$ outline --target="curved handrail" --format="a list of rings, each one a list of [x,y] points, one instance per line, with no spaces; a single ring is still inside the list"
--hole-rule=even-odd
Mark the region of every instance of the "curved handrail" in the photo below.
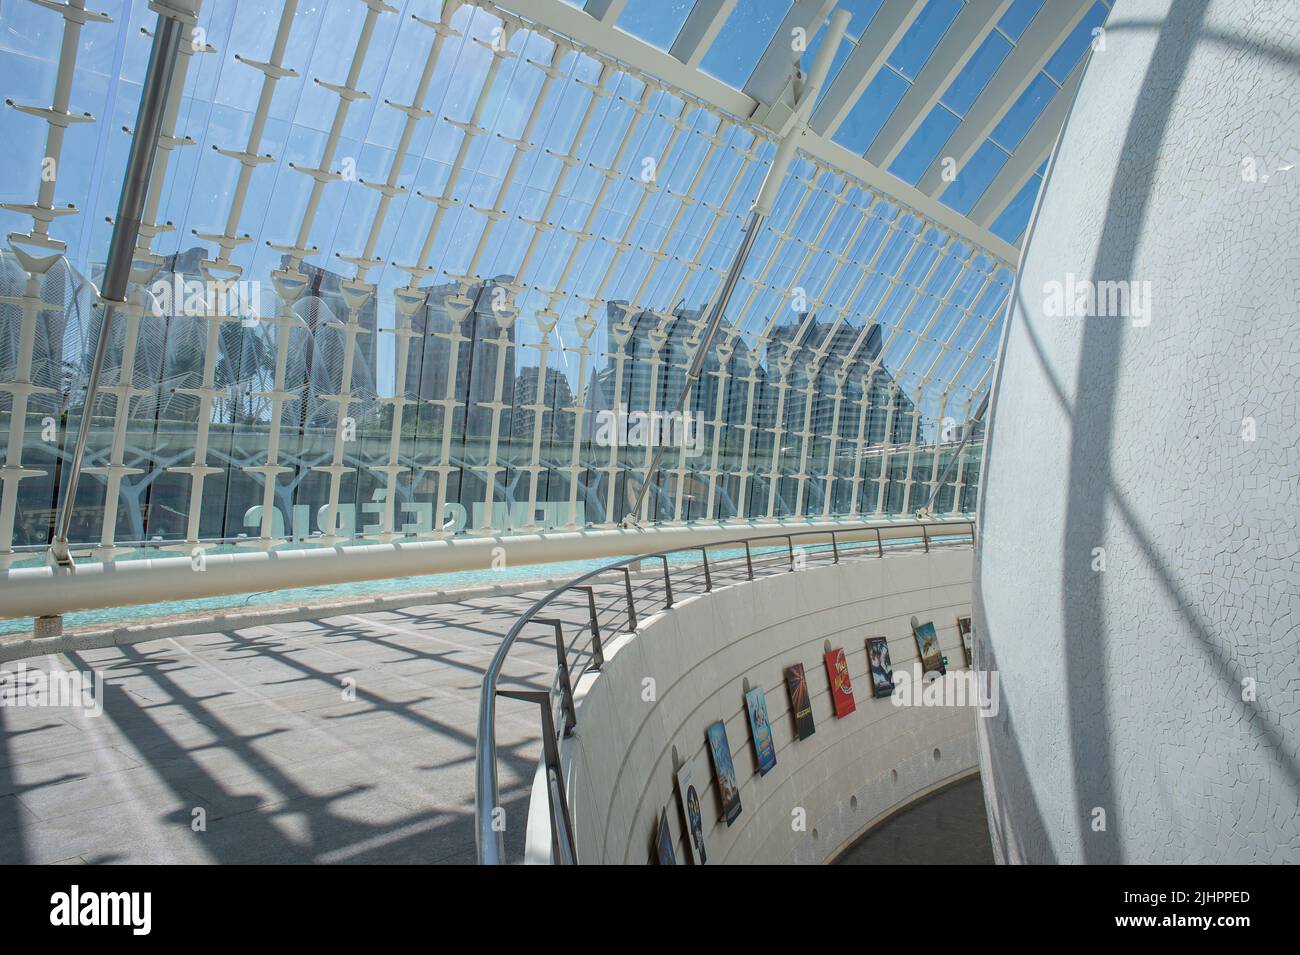
[[[550,808],[552,841],[555,858],[568,864],[577,861],[559,759],[558,740],[552,709],[551,691],[515,691],[498,689],[497,684],[503,666],[524,627],[532,623],[554,627],[562,709],[565,719],[561,733],[567,737],[576,725],[576,714],[561,621],[537,616],[559,596],[573,590],[587,590],[589,604],[593,662],[589,669],[599,670],[603,662],[603,650],[591,580],[614,571],[623,571],[630,632],[638,628],[631,578],[631,564],[662,559],[666,610],[674,605],[668,558],[677,554],[702,551],[706,594],[713,590],[712,574],[708,560],[708,549],[742,548],[749,581],[755,579],[751,545],[774,541],[785,542],[789,550],[789,571],[795,570],[794,539],[808,537],[828,538],[834,563],[840,563],[841,535],[866,533],[879,558],[884,556],[882,530],[888,530],[893,541],[915,540],[895,533],[918,528],[926,552],[934,541],[931,528],[966,527],[965,539],[974,542],[975,526],[973,521],[936,520],[928,522],[865,524],[840,528],[823,528],[741,537],[702,544],[682,545],[655,553],[633,555],[596,568],[548,592],[521,615],[505,636],[483,675],[476,745],[476,788],[475,811],[477,852],[479,864],[501,864],[504,860],[503,828],[499,823],[495,728],[496,699],[498,695],[539,705],[541,712],[543,759],[547,767],[547,791]]]

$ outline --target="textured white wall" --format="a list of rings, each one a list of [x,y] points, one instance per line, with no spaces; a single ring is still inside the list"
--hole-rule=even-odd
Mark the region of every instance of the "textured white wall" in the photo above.
[[[975,586],[977,664],[1000,669],[1003,705],[998,719],[978,721],[985,783],[996,851],[1012,862],[1300,862],[1300,769],[1300,532],[1298,411],[1300,251],[1300,3],[1269,0],[1118,0],[1106,28],[1105,48],[1093,54],[1051,175],[1023,269],[993,411]],[[1078,279],[1150,282],[1151,312],[1137,318],[1050,315],[1047,293],[1071,273]],[[1258,698],[1243,701],[1243,681],[1253,681]]]
[[[579,730],[563,749],[580,862],[643,863],[650,857],[660,809],[667,803],[679,863],[686,853],[674,782],[676,768],[688,760],[703,800],[709,863],[823,862],[874,821],[923,792],[975,770],[974,710],[967,708],[901,708],[870,696],[865,637],[886,635],[896,671],[911,666],[917,657],[910,619],[933,620],[952,671],[964,666],[955,618],[969,613],[971,550],[945,549],[824,565],[721,589],[645,620],[637,633],[609,641],[605,671],[579,683]],[[742,813],[730,828],[719,822],[720,804],[707,748],[706,727],[723,718],[739,780]],[[758,775],[743,698],[746,680],[765,689],[778,763],[765,777]],[[834,717],[822,655],[827,639],[846,650],[858,710],[841,720]],[[816,733],[796,742],[782,668],[802,661],[812,693]],[[792,831],[792,808],[806,809],[807,832]],[[657,701],[642,702],[642,679],[656,679]]]

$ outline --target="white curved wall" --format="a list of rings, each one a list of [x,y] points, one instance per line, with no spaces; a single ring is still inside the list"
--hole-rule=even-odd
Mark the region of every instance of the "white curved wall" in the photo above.
[[[1280,168],[1300,159],[1300,8],[1294,2],[1119,0],[1107,24],[1104,49],[1093,54],[1041,203],[1000,368],[981,506],[976,599],[977,664],[999,669],[1003,703],[998,718],[980,721],[983,775],[996,853],[1006,860],[1036,862],[1299,862],[1300,600],[1298,388],[1300,168]],[[1052,283],[1081,280],[1150,282],[1151,310],[1144,316],[1058,316],[1049,306]]]
[[[910,618],[934,621],[951,670],[964,664],[955,618],[968,614],[972,550],[953,548],[829,564],[718,589],[710,596],[694,597],[644,621],[638,631],[609,642],[604,672],[579,681],[578,730],[563,746],[579,862],[641,863],[650,858],[660,810],[666,803],[679,863],[687,858],[673,774],[687,760],[703,800],[709,863],[823,862],[871,824],[909,800],[975,769],[974,711],[969,708],[902,708],[870,697],[865,637],[887,635],[895,670],[910,669],[917,656]],[[724,719],[739,782],[742,813],[730,828],[719,821],[720,805],[707,748],[706,727]],[[759,777],[743,700],[746,679],[764,688],[777,751],[777,766]],[[841,720],[834,718],[823,657],[826,640],[845,648],[858,710]],[[796,742],[782,668],[802,661],[812,693],[816,733]],[[806,809],[807,832],[792,831],[792,808]],[[642,680],[656,680],[657,701],[642,701]]]

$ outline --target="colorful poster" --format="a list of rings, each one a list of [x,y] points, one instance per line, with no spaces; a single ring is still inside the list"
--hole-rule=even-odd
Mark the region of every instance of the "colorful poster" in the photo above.
[[[718,721],[708,727],[707,734],[717,783],[721,800],[723,817],[729,827],[738,817],[741,811],[738,783],[724,722]]]
[[[837,718],[842,718],[855,711],[855,702],[846,657],[842,648],[837,648],[825,654],[825,663],[831,687],[831,694]]]
[[[936,631],[932,622],[928,622],[914,626],[914,634],[921,659],[924,674],[936,673],[942,676],[946,671],[940,646]]]
[[[678,793],[686,828],[687,855],[692,865],[706,865],[707,855],[704,840],[702,807],[700,795],[692,782],[692,775],[689,763],[682,766],[677,775]]]
[[[764,689],[757,687],[745,694],[746,704],[755,752],[757,757],[760,775],[766,775],[776,764],[775,748],[767,710]]]
[[[967,616],[957,618],[957,625],[961,639],[967,667],[973,666],[972,621],[971,617]]]
[[[656,842],[657,846],[658,864],[663,865],[676,865],[676,862],[671,832],[668,822],[666,806],[661,809]]]
[[[872,681],[873,697],[878,698],[891,696],[894,689],[891,658],[889,653],[888,642],[885,637],[869,637],[866,642],[869,671]]]
[[[803,664],[799,663],[785,668],[784,673],[791,704],[791,711],[795,720],[798,740],[803,740],[815,733],[815,724],[810,699],[810,695]]]

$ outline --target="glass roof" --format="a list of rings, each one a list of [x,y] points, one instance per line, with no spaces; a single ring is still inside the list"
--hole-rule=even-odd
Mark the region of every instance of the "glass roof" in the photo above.
[[[438,422],[464,369],[446,368],[426,382],[410,369],[421,344],[405,334],[418,322],[400,307],[418,293],[424,307],[500,289],[510,306],[502,345],[473,360],[488,392],[461,402],[431,434],[457,423],[468,448],[475,405],[487,406],[484,459],[457,465],[489,475],[517,466],[525,486],[547,452],[502,445],[510,414],[536,413],[526,390],[561,375],[576,423],[598,410],[595,398],[651,320],[648,343],[688,348],[740,240],[741,227],[775,149],[772,134],[642,69],[487,4],[343,0],[203,0],[173,124],[174,144],[155,190],[157,234],[142,239],[141,258],[175,272],[234,275],[271,285],[285,275],[305,277],[321,305],[307,317],[277,289],[260,318],[279,309],[310,327],[323,364],[303,371],[306,393],[344,425],[338,395],[365,394],[377,421],[398,419],[404,402],[427,401]],[[857,401],[888,380],[889,423],[860,423],[858,450],[881,440],[910,446],[905,484],[910,489],[917,447],[938,443],[947,420],[964,421],[988,387],[1013,264],[894,195],[890,182],[918,189],[1014,245],[1026,224],[1042,171],[1036,152],[1021,179],[1000,182],[1043,113],[1073,72],[1107,9],[1078,0],[929,0],[907,10],[875,0],[840,0],[853,16],[814,116],[833,107],[844,114],[824,135],[866,159],[853,170],[800,154],[750,257],[717,343],[721,360],[827,395],[865,373]],[[77,208],[50,221],[48,235],[65,246],[70,275],[96,278],[106,254],[155,17],[142,1],[103,0],[109,22],[81,26],[71,70],[69,111],[95,117],[68,127],[55,167],[53,202]],[[812,5],[805,0],[591,0],[585,5],[619,30],[738,90],[753,87],[780,32]],[[842,415],[838,409],[817,438],[812,404],[787,426],[783,384],[762,435],[729,466],[705,461],[711,514],[715,485],[758,480],[751,454],[768,445],[769,516],[831,508]],[[64,21],[37,3],[10,3],[0,10],[0,52],[7,97],[19,104],[48,106],[60,69]],[[48,144],[31,114],[3,111],[5,233],[25,233]],[[280,395],[284,367],[240,375],[251,354],[272,355],[284,330],[265,320],[212,342],[195,326],[196,348],[230,351],[229,377],[253,394]],[[212,392],[226,366],[167,369],[170,353],[158,357],[157,385],[185,394],[197,422],[219,414]],[[326,506],[337,509],[340,494],[370,501],[367,482],[342,467],[346,453],[333,463]],[[384,440],[351,463],[384,475],[409,458],[404,438],[390,451]],[[613,479],[591,476],[585,512],[617,520]],[[965,135],[969,154],[954,182],[934,177],[941,156]],[[609,470],[580,434],[564,472]],[[921,491],[895,491],[881,470],[877,510],[917,505]],[[881,178],[864,179],[880,137],[901,130]],[[271,397],[249,420],[280,428],[287,398]],[[201,436],[172,463],[206,465],[213,453]],[[0,379],[14,380],[25,339],[16,331],[12,360],[0,360]],[[189,540],[235,535],[208,532],[206,517],[172,533]],[[348,284],[374,288],[373,305],[349,309]],[[755,412],[727,402],[728,426],[753,426]],[[919,100],[925,111],[899,126],[894,111]],[[519,0],[527,14],[560,6],[559,0]],[[1013,101],[987,106],[993,86],[1018,91]],[[107,432],[98,450],[105,462],[123,453]],[[718,490],[745,514],[745,490]],[[878,46],[878,65],[871,74],[853,74]],[[1007,201],[989,206],[990,188],[1006,190]],[[368,321],[364,337],[335,332]],[[19,311],[4,312],[9,329],[21,329]],[[826,32],[814,28],[806,64]],[[432,467],[445,486],[448,457]],[[807,463],[816,446],[832,460]]]

